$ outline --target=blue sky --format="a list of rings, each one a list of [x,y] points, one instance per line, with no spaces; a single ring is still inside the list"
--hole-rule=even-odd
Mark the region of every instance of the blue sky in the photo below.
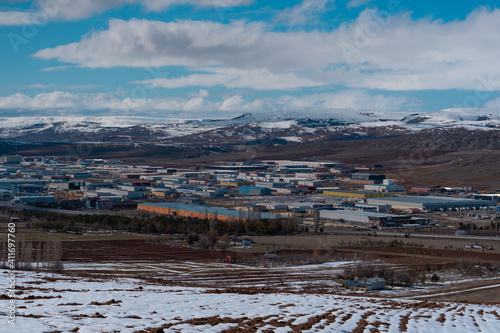
[[[126,115],[177,118],[233,117],[246,112],[265,112],[277,110],[305,111],[323,109],[420,111],[424,112],[457,107],[488,108],[500,106],[500,12],[493,1],[470,2],[398,0],[293,0],[288,1],[234,0],[36,0],[7,0],[0,3],[0,117],[29,116],[109,116]]]

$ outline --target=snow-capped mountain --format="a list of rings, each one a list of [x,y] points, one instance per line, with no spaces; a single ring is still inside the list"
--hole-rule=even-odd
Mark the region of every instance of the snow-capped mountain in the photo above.
[[[180,120],[176,119],[128,117],[80,117],[76,118],[64,117],[24,117],[0,118],[0,138],[5,139],[35,142],[126,142],[161,144],[180,144],[201,143],[208,144],[262,142],[262,140],[277,140],[283,142],[300,142],[324,140],[340,140],[363,137],[380,137],[406,134],[432,129],[464,128],[468,130],[500,130],[500,109],[447,109],[434,112],[410,113],[406,112],[358,111],[337,109],[300,112],[296,111],[282,111],[266,113],[248,113],[232,119]]]

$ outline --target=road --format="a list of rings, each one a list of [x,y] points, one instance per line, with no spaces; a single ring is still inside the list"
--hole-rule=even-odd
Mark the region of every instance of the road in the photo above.
[[[426,234],[412,233],[408,233],[412,239],[417,237],[422,238],[435,238],[448,239],[469,240],[472,242],[477,240],[500,241],[500,237],[494,236],[477,236],[473,235],[461,236],[452,235],[432,234],[424,233]],[[370,230],[369,233],[375,232],[380,236],[391,236],[404,237],[405,233],[378,231]],[[356,234],[361,235],[367,232],[365,229],[365,231],[333,230],[332,232],[343,234]]]

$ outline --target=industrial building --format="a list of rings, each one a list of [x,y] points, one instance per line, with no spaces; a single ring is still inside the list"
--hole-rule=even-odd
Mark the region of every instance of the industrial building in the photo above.
[[[181,197],[177,200],[179,200],[179,202],[189,204],[194,204],[203,205],[205,204],[205,200],[203,198],[191,197]]]
[[[11,163],[12,164],[21,163],[23,157],[19,155],[2,155],[4,156],[0,156],[0,162],[3,163],[7,164]]]
[[[11,194],[12,193],[8,190],[6,190],[0,189],[0,200],[6,200],[10,198]]]
[[[450,197],[428,196],[409,196],[405,197],[379,198],[367,198],[367,204],[384,205],[389,205],[396,209],[418,209],[422,211],[431,211],[449,209],[462,209],[467,208],[472,209],[476,208],[477,209],[496,205],[492,201],[486,200],[479,200]]]
[[[365,289],[370,291],[375,290],[381,290],[385,289],[385,285],[386,281],[382,278],[376,277],[372,278],[364,278],[357,281],[350,281],[346,283],[347,287],[352,288],[360,288]]]
[[[238,193],[241,194],[259,196],[267,195],[271,195],[272,194],[272,190],[271,189],[266,187],[246,186],[242,186],[238,188]]]
[[[417,220],[412,220],[412,216],[385,214],[372,212],[349,210],[320,210],[320,218],[324,219],[337,220],[343,222],[350,222],[363,224],[367,226],[371,226],[374,225],[378,227],[394,227],[401,226],[405,224],[418,224]]]
[[[479,200],[485,200],[492,201],[493,203],[493,205],[499,202],[500,200],[500,194],[474,194],[473,197],[474,199]]]
[[[56,201],[56,197],[51,195],[49,196],[42,196],[35,195],[31,196],[18,196],[14,198],[14,201],[28,204],[41,203],[55,203]]]
[[[389,205],[390,206],[384,205],[376,205],[364,203],[355,203],[354,208],[354,209],[366,211],[381,212],[385,212],[391,210],[392,207]]]
[[[251,182],[249,182],[239,179],[227,179],[223,180],[220,180],[220,185],[223,185],[235,187],[246,186],[251,185]]]
[[[380,192],[361,191],[353,190],[333,190],[331,191],[323,191],[323,194],[338,197],[360,198],[364,199],[369,198],[388,197],[393,195],[388,193]]]
[[[300,167],[315,168],[326,168],[343,167],[344,163],[333,161],[318,162],[306,161],[301,161],[281,160],[264,160],[263,163],[265,164],[274,166],[278,168]]]
[[[217,207],[201,205],[195,205],[176,202],[165,202],[161,203],[143,203],[138,205],[138,210],[147,211],[162,214],[177,216],[191,217],[213,219],[217,218],[217,219],[225,221],[240,220],[250,220],[267,219],[271,220],[284,218],[282,216],[275,214],[263,213],[259,213],[247,211],[230,209],[222,207]]]
[[[384,179],[382,184],[367,184],[363,186],[365,190],[381,192],[404,192],[406,187],[396,184],[395,185],[395,181],[391,179]]]

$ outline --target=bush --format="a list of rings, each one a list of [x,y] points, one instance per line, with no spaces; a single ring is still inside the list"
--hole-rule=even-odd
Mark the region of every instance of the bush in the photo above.
[[[209,249],[210,247],[210,243],[209,239],[206,236],[201,236],[198,242],[198,245],[203,249]]]
[[[482,275],[483,272],[481,266],[481,262],[479,258],[473,258],[461,257],[457,264],[457,267],[460,272],[472,275]]]
[[[187,238],[186,239],[186,240],[188,244],[192,244],[199,241],[199,235],[195,234],[189,234]]]
[[[432,281],[430,282],[439,282],[440,279],[438,275],[437,274],[433,274],[430,280]]]
[[[398,284],[405,286],[411,287],[413,285],[414,281],[414,276],[407,271],[396,271],[394,272],[394,276],[393,278],[395,283]]]

